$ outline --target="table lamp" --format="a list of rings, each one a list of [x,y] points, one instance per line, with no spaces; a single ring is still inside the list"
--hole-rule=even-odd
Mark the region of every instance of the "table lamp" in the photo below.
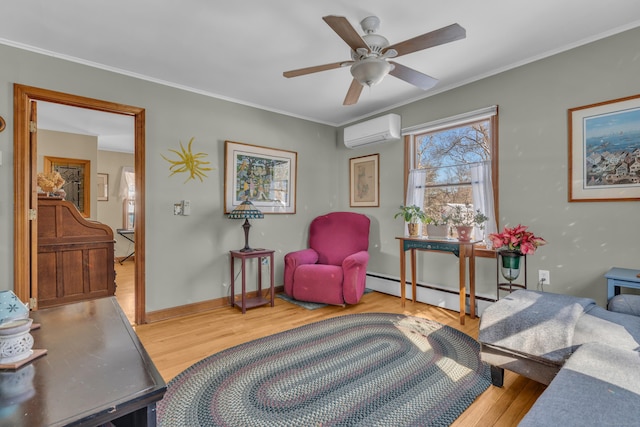
[[[248,220],[249,218],[256,219],[260,219],[264,218],[263,213],[254,206],[249,200],[245,200],[228,215],[228,218],[233,219],[246,219],[242,226],[244,230],[245,238],[245,244],[244,248],[239,251],[242,252],[249,252],[254,250],[249,247],[248,242],[249,230],[251,226]]]

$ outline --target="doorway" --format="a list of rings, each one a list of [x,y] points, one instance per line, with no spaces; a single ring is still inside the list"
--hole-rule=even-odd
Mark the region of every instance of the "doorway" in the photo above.
[[[14,252],[14,292],[23,301],[29,301],[32,308],[37,309],[37,255],[37,237],[35,220],[37,203],[36,170],[37,124],[37,101],[43,101],[105,112],[130,116],[134,118],[134,161],[136,194],[135,203],[136,220],[134,249],[136,254],[134,278],[135,288],[135,324],[142,324],[146,322],[145,297],[145,117],[145,110],[141,108],[27,86],[14,83]]]

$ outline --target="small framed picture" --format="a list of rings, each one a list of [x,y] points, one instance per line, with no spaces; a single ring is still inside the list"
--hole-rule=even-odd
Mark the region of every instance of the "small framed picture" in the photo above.
[[[102,173],[97,173],[97,201],[108,201],[109,188],[108,181],[108,174]]]
[[[379,207],[379,153],[371,155],[353,158],[349,159],[350,181],[350,207]]]

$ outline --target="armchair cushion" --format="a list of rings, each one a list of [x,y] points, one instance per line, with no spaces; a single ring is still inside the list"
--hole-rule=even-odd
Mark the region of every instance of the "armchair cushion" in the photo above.
[[[293,290],[293,298],[305,301],[312,301],[317,303],[336,304],[343,304],[343,298],[342,293],[343,271],[341,266],[317,264],[311,265],[302,265],[296,268],[294,275],[294,281],[297,285]]]
[[[318,263],[321,264],[342,265],[343,260],[348,256],[357,252],[368,250],[370,220],[365,215],[348,212],[335,212],[315,218],[310,225],[309,234],[309,247],[317,251],[319,256]]]
[[[335,212],[315,218],[310,225],[309,234],[309,248],[285,254],[284,289],[286,294],[298,300],[339,305],[346,304],[357,304],[364,293],[366,278],[366,270],[369,258],[368,249],[368,240],[370,221],[365,215],[348,212]]]

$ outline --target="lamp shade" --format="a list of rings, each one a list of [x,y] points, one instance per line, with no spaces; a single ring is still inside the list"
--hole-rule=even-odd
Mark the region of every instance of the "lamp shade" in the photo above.
[[[391,70],[391,65],[386,60],[378,58],[366,58],[357,62],[351,66],[351,73],[356,80],[364,86],[368,86],[370,87],[379,83]]]
[[[259,219],[264,218],[264,214],[253,205],[249,200],[245,200],[231,212],[228,216],[228,218],[235,219],[245,219],[243,226],[245,237],[245,244],[244,248],[239,251],[244,252],[249,252],[253,250],[249,246],[248,242],[250,225],[248,219]]]
[[[229,212],[228,218],[233,219],[259,219],[264,218],[264,214],[253,205],[249,200],[245,200],[230,213]]]

